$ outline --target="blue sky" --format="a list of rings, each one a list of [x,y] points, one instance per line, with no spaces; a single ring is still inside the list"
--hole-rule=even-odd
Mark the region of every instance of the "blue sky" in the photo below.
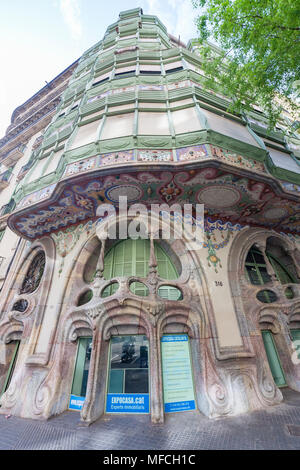
[[[107,27],[118,19],[118,12],[140,6],[145,14],[154,14],[159,17],[171,33],[185,42],[197,35],[194,20],[196,13],[191,4],[191,0],[39,0],[0,0],[0,61],[1,65],[0,84],[0,138],[4,136],[6,129],[10,123],[11,115],[15,108],[23,103],[50,81],[79,57],[86,50],[102,38]]]

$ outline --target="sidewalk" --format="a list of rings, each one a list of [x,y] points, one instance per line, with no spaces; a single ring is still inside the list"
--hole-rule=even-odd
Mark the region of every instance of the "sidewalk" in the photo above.
[[[168,414],[164,425],[151,425],[148,414],[136,416],[128,415],[106,415],[95,423],[88,427],[82,425],[79,420],[79,412],[66,412],[47,421],[38,421],[0,415],[0,450],[139,450],[189,450],[212,449],[254,449],[300,449],[300,393],[287,389],[283,389],[284,402],[277,406],[271,407],[263,411],[256,411],[249,414],[215,420],[210,420],[197,412]]]

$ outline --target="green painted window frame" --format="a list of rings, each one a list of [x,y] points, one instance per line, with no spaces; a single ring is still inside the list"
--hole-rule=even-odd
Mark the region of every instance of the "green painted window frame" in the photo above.
[[[245,265],[245,270],[248,281],[254,285],[261,285],[261,286],[265,285],[267,281],[264,278],[263,273],[262,275],[264,269],[267,272],[266,262],[257,262],[255,258],[255,254],[264,257],[260,250],[251,247],[247,255],[247,259],[250,255],[253,261],[246,260]],[[282,285],[287,284],[293,283],[297,283],[297,281],[293,275],[282,264],[275,256],[267,252],[267,256],[275,272],[277,278],[281,283]],[[257,277],[258,283],[256,284],[251,280],[248,270],[254,269],[255,273]],[[269,294],[265,292],[266,303],[270,303],[271,301]],[[271,281],[270,275],[268,279]],[[285,280],[286,282],[282,282]]]
[[[12,357],[10,363],[9,368],[7,372],[6,377],[4,384],[0,393],[0,397],[5,393],[9,386],[14,372],[18,354],[20,344],[20,340],[16,340],[15,343],[16,343]]]
[[[293,274],[281,263],[279,259],[277,259],[274,255],[268,254],[267,254],[271,264],[272,264],[274,270],[278,279],[281,283],[282,284],[297,283],[297,280]],[[287,282],[283,282],[283,278],[284,278],[288,281]]]
[[[146,278],[149,271],[150,247],[150,239],[126,239],[118,242],[112,246],[105,256],[104,261],[104,267],[103,278],[109,280],[118,277],[129,277]],[[173,280],[178,278],[178,273],[174,265],[165,251],[160,245],[154,242],[154,246],[157,263],[157,269],[160,277],[167,280]],[[138,286],[132,288],[133,293],[140,296],[146,296],[148,291],[147,286]],[[113,295],[116,291],[119,285],[111,285],[102,292],[102,297]],[[174,296],[174,288],[171,286],[164,286],[168,292],[171,300]]]
[[[279,281],[283,284],[282,280],[285,275],[289,282],[285,282],[285,284],[290,283],[298,283],[294,275],[273,255],[267,252],[267,256],[274,270]],[[260,267],[266,268],[265,262],[263,263],[256,262],[254,254],[258,254],[263,256],[259,250],[251,248],[249,251],[247,256],[252,255],[253,262],[245,261],[245,267],[250,266],[248,267],[253,267],[256,269],[258,277],[263,286],[264,282],[261,273],[259,269]],[[249,280],[249,275],[248,278]]]
[[[264,278],[262,272],[262,267],[265,271],[266,269],[266,265],[265,261],[261,262],[257,262],[256,258],[255,260],[255,255],[258,255],[263,257],[262,253],[258,250],[251,248],[250,247],[249,253],[248,251],[247,257],[245,264],[245,270],[248,281],[255,285],[263,285],[267,282]],[[249,272],[250,268],[254,270],[257,277],[258,282],[257,284],[252,281]],[[252,259],[252,263],[248,258],[251,257]],[[271,278],[267,275],[267,276],[271,282]]]
[[[270,368],[274,381],[278,387],[283,387],[287,386],[284,372],[279,356],[272,332],[268,330],[261,330],[262,337],[268,361]]]

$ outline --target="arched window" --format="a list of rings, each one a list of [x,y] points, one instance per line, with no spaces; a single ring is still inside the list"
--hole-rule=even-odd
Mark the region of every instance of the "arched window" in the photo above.
[[[127,239],[116,244],[109,250],[104,259],[104,270],[103,277],[108,280],[116,277],[126,277],[135,276],[141,278],[147,277],[149,271],[150,243],[150,239]],[[176,269],[169,257],[160,245],[154,242],[155,253],[157,261],[157,268],[159,276],[163,279],[169,280],[173,280],[177,278],[178,274]],[[178,290],[171,286],[164,286],[164,293],[159,294],[164,298],[170,298],[173,300],[178,300]],[[146,296],[148,292],[147,287],[138,282],[133,284],[131,290],[135,295]],[[115,291],[117,287],[112,285],[107,290],[102,296],[112,295]],[[176,295],[174,299],[175,290]]]
[[[267,271],[266,263],[263,255],[260,250],[252,246],[248,253],[245,264],[246,276],[251,283],[255,285],[264,285],[272,280]],[[293,274],[272,254],[268,251],[266,251],[266,255],[275,272],[277,278],[281,283],[283,285],[297,282]],[[259,300],[266,303],[274,302],[276,299],[276,295],[267,289],[259,293]],[[287,287],[285,294],[287,298],[293,298],[293,292]]]
[[[262,285],[266,283],[271,281],[271,277],[269,275],[267,271],[265,260],[262,254],[257,248],[251,247],[248,253],[245,264],[246,274],[248,279],[252,284],[257,285]]]
[[[281,283],[282,284],[296,283],[297,282],[292,273],[276,258],[271,254],[267,253],[268,258],[270,261],[272,265],[278,279]]]
[[[38,287],[44,272],[45,264],[45,254],[43,251],[39,251],[33,259],[30,265],[23,282],[20,292],[20,294],[26,294],[34,292]]]
[[[246,271],[247,276],[251,283],[255,285],[262,285],[272,280],[268,273],[264,257],[260,251],[256,247],[252,247],[249,251],[247,256],[245,265]],[[266,250],[266,254],[275,272],[277,279],[283,284],[296,283],[297,281],[292,273],[272,254],[267,251]]]

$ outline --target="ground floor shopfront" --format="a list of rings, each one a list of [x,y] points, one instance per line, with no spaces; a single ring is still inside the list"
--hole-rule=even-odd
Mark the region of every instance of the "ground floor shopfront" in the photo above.
[[[226,238],[216,230],[213,235],[227,242],[219,245],[227,248],[217,254],[217,244],[208,243],[208,253],[187,251],[183,240],[161,241],[157,239],[124,240],[106,244],[90,230],[77,239],[69,255],[60,256],[60,246],[49,236],[21,249],[12,273],[3,289],[2,314],[0,325],[0,367],[1,413],[44,420],[67,410],[79,411],[81,420],[89,424],[105,414],[149,414],[152,423],[163,423],[166,413],[195,411],[211,418],[240,414],[280,403],[282,399],[281,386],[300,391],[299,349],[300,333],[299,274],[297,249],[288,238],[264,231],[246,228]]]
[[[108,350],[108,358],[106,366],[105,393],[95,398],[105,414],[151,414],[153,404],[157,406],[158,396],[154,394],[153,401],[150,393],[155,393],[152,384],[153,377],[149,360],[149,341],[146,335],[124,335],[120,336],[112,336],[109,341]],[[198,410],[202,406],[202,402],[197,403],[197,395],[195,389],[194,367],[192,359],[191,340],[186,333],[163,335],[160,340],[160,369],[162,377],[162,398],[163,414]],[[79,337],[77,341],[77,351],[71,388],[69,398],[68,409],[81,413],[86,399],[93,342],[92,337]],[[281,390],[288,385],[273,333],[268,330],[261,330],[262,337],[269,368],[276,386]],[[18,357],[20,341],[12,341],[12,355],[2,390],[2,394],[7,391],[12,380]],[[300,329],[292,329],[291,334],[294,341],[300,341]],[[104,403],[100,403],[101,398]]]
[[[106,402],[105,409],[106,413],[150,413],[149,387],[149,378],[151,381],[151,371],[149,365],[149,342],[146,336],[140,335],[128,335],[126,336],[115,336],[111,338],[108,365]],[[193,376],[190,355],[189,339],[186,334],[178,335],[164,335],[161,340],[162,371],[163,383],[164,412],[188,411],[196,409]],[[81,409],[85,399],[92,342],[92,337],[79,340],[78,352],[69,409]]]

